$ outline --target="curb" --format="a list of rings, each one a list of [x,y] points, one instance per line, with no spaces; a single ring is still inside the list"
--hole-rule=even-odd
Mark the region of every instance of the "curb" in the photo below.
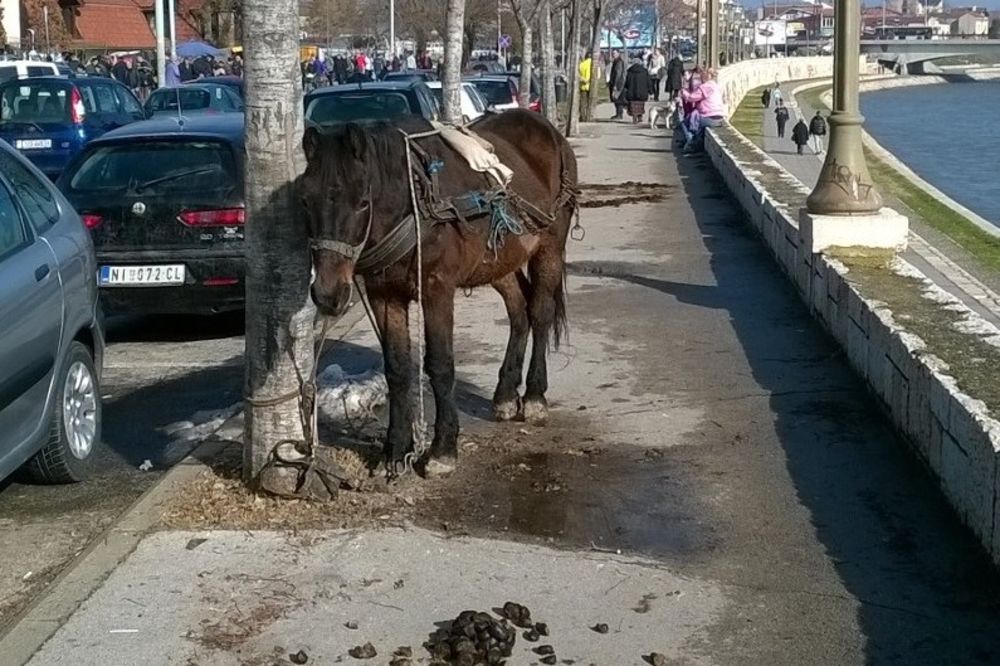
[[[7,630],[0,637],[0,653],[3,665],[24,666],[37,651],[132,553],[144,537],[156,527],[163,507],[177,491],[209,467],[201,460],[211,460],[242,433],[244,413],[240,410],[194,448],[119,516],[117,520],[91,542],[49,585],[46,590],[15,618]],[[356,302],[328,331],[327,338],[342,338],[365,318],[365,310]]]

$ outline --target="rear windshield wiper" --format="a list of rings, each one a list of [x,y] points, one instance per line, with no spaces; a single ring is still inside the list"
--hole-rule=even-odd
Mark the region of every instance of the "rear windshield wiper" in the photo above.
[[[202,168],[179,172],[171,174],[144,182],[139,184],[133,185],[130,189],[137,192],[155,185],[177,179],[193,176],[203,175],[219,171],[219,167],[206,167]]]
[[[0,124],[6,124],[21,125],[28,126],[33,128],[39,132],[43,132],[45,131],[41,126],[36,123],[32,121],[24,120],[2,120]]]

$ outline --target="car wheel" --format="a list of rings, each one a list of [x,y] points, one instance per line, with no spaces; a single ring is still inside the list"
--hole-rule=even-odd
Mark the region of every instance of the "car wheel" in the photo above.
[[[62,373],[56,386],[55,401],[46,444],[28,463],[27,470],[35,480],[47,483],[70,483],[84,480],[91,471],[96,445],[100,441],[101,421],[101,397],[92,356],[87,347],[75,340],[70,346]]]

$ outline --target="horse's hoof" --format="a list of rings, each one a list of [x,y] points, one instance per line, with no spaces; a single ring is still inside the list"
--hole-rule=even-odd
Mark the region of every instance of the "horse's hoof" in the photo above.
[[[427,478],[437,478],[449,475],[455,471],[457,466],[457,459],[452,456],[438,458],[432,458],[428,460],[425,466],[425,474]]]
[[[548,420],[548,408],[546,403],[541,401],[526,401],[523,406],[523,413],[524,421],[530,424],[537,425],[542,425]]]
[[[518,400],[512,400],[499,403],[495,403],[493,407],[493,414],[496,421],[505,422],[514,420],[519,416],[520,406]]]

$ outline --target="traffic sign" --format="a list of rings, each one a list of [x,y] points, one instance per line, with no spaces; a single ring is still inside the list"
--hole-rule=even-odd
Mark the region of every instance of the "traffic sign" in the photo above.
[[[624,38],[631,40],[635,40],[639,38],[641,34],[637,28],[630,28],[624,32]]]
[[[498,46],[503,49],[506,48],[510,48],[512,44],[512,40],[511,36],[507,34],[500,35]]]

